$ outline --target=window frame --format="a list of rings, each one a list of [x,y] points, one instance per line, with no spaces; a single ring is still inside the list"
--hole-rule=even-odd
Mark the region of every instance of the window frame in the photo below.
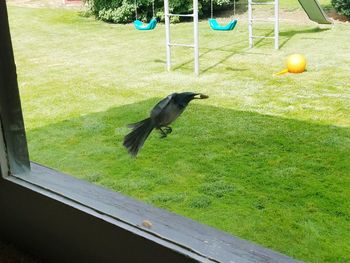
[[[29,224],[33,227],[38,222],[43,225],[35,227],[45,229],[40,231],[42,237],[35,241],[22,242],[23,248],[34,250],[40,256],[46,252],[54,249],[55,244],[50,245],[44,237],[48,235],[52,237],[60,236],[75,239],[69,235],[69,231],[60,233],[53,228],[66,227],[61,221],[71,222],[84,233],[92,232],[91,225],[86,226],[80,221],[83,217],[93,221],[95,227],[108,228],[120,233],[136,247],[130,250],[122,247],[117,251],[96,246],[97,252],[79,250],[79,242],[85,243],[81,236],[66,246],[75,252],[69,256],[81,260],[85,255],[89,262],[98,262],[98,258],[105,258],[126,259],[130,262],[139,262],[148,258],[153,258],[153,262],[197,262],[298,262],[294,259],[215,229],[198,223],[190,219],[171,213],[90,183],[59,172],[38,164],[30,162],[17,80],[16,69],[10,34],[7,14],[6,1],[0,1],[0,73],[0,173],[0,212],[7,207],[5,223],[0,225],[0,233],[6,233],[7,237],[16,242],[23,234],[15,229],[11,222],[15,215],[26,215],[32,211],[50,211],[58,218],[57,223],[41,221],[39,212],[31,216],[37,220],[24,216],[22,232],[26,232]],[[107,236],[108,231],[93,234],[97,240],[109,239],[123,246],[118,236]],[[46,259],[55,261],[69,259],[63,255],[51,255],[46,253]],[[14,208],[11,204],[11,199],[20,202],[19,206]],[[59,215],[63,208],[73,215]],[[156,258],[156,254],[165,258]],[[149,252],[144,248],[149,246]],[[151,250],[155,255],[149,255]],[[59,245],[64,246],[63,241]]]

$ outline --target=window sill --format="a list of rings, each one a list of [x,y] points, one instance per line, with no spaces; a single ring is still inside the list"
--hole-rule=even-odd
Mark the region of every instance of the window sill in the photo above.
[[[34,163],[31,163],[31,173],[27,174],[7,176],[5,179],[74,208],[105,221],[136,235],[140,236],[178,253],[200,262],[298,262],[293,259],[217,230],[181,216],[159,209],[112,191]]]

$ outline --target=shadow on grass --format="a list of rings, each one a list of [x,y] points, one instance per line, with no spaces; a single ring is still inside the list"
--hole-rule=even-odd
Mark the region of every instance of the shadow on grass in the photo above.
[[[287,38],[280,44],[280,48],[281,48],[287,44],[295,35],[302,34],[318,33],[330,30],[332,28],[322,28],[316,27],[314,28],[302,30],[290,30],[278,33],[281,35],[279,36]],[[321,39],[320,38],[313,38],[305,38],[308,39]]]
[[[122,145],[123,138],[129,131],[125,125],[145,118],[158,98],[133,104],[112,108],[104,112],[94,113],[60,122],[40,128],[27,131],[31,159],[35,161],[74,175],[190,217],[298,258],[323,260],[350,259],[343,253],[349,241],[345,234],[350,219],[348,190],[350,186],[349,179],[350,129],[331,126],[325,126],[294,120],[204,105],[200,102],[192,103],[179,119],[172,125],[173,131],[166,139],[160,139],[158,132],[153,132],[136,159],[131,159]],[[294,240],[302,241],[298,246],[286,246]]]
[[[281,48],[285,46],[294,36],[300,34],[304,34],[319,33],[321,32],[330,30],[332,28],[322,28],[316,27],[314,28],[302,30],[291,30],[279,32],[279,37],[283,37],[284,39],[280,45],[279,44],[279,48]],[[264,41],[266,41],[267,40],[262,38],[254,42],[254,46],[258,46]],[[269,37],[273,36],[274,32],[274,30],[272,30],[262,35],[265,37]],[[319,37],[307,37],[309,38],[304,38],[307,39],[322,39]]]
[[[306,180],[308,185],[313,179],[317,185],[325,180],[332,179],[328,183],[336,188],[340,186],[350,164],[346,161],[350,155],[350,129],[318,125],[295,120],[286,119],[253,113],[200,105],[200,102],[191,105],[173,125],[173,133],[161,140],[157,132],[153,132],[136,159],[130,158],[122,145],[123,138],[129,131],[125,125],[145,118],[158,99],[153,99],[138,103],[114,108],[104,112],[90,114],[44,127],[27,131],[31,156],[37,162],[72,172],[80,176],[89,176],[89,167],[93,167],[102,174],[112,175],[117,178],[128,177],[133,173],[143,176],[145,172],[159,174],[173,173],[185,177],[197,172],[205,177],[217,176],[229,180],[249,180],[257,189],[279,191],[275,187],[287,190],[299,191],[304,196],[306,189],[299,184]],[[315,193],[323,188],[314,188]],[[178,167],[173,165],[181,162]]]
[[[199,49],[201,50],[199,57],[200,59],[207,55],[208,54],[219,51],[228,53],[225,57],[216,62],[200,71],[200,74],[207,72],[221,64],[232,57],[236,54],[241,52],[234,51],[225,49],[225,48],[234,46],[243,42],[246,42],[243,40],[239,40],[241,41],[236,41],[229,44],[224,45],[214,48],[203,48]],[[173,70],[178,70],[187,65],[194,62],[194,58],[192,58],[174,67]],[[248,69],[242,69],[238,68],[234,69],[232,67],[231,71],[245,71]]]

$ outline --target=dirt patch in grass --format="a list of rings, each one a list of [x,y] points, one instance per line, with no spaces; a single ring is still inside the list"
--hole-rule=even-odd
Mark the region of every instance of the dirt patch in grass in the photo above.
[[[310,20],[305,12],[300,8],[293,8],[293,9],[281,7],[279,11],[279,16],[280,22],[286,22],[296,24],[305,24],[310,23]],[[244,5],[236,9],[236,13],[235,16],[233,10],[229,10],[219,11],[215,12],[214,16],[218,18],[219,21],[223,22],[227,22],[228,19],[233,17],[239,20],[244,21],[248,20],[248,13],[247,6]],[[271,22],[264,22],[267,23],[273,23],[274,15],[274,10],[272,6],[259,6],[259,8],[253,8],[253,17],[256,19],[262,19],[271,20]],[[340,15],[331,7],[325,11],[328,17],[332,19],[336,23],[349,23],[349,18],[343,15]]]
[[[327,15],[337,22],[349,23],[350,22],[350,18],[347,17],[343,15],[338,14],[335,10],[330,10],[332,11],[327,12]]]
[[[82,7],[84,6],[84,2],[79,0],[73,0],[75,1],[69,0],[7,0],[7,3],[10,5],[20,6],[36,8],[41,8],[45,7],[54,8],[60,7],[69,8],[77,8]]]

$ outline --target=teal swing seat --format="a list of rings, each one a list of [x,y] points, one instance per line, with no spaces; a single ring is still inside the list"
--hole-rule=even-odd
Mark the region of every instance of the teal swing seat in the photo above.
[[[213,19],[209,19],[209,22],[208,20],[210,26],[213,30],[224,31],[229,31],[234,29],[237,23],[237,19],[232,20],[226,25],[221,25],[216,21],[218,20],[211,18]]]
[[[228,24],[224,25],[220,25],[218,21],[214,18],[213,17],[213,0],[210,1],[211,5],[211,17],[208,21],[210,26],[212,30],[225,31],[229,31],[234,29],[237,23],[237,19],[232,19]],[[233,1],[234,5],[234,12],[233,16],[235,16],[236,10],[236,0]]]
[[[156,27],[157,23],[157,20],[154,18],[152,18],[148,24],[144,24],[142,21],[138,20],[136,20],[133,22],[136,29],[141,30],[152,30]]]

